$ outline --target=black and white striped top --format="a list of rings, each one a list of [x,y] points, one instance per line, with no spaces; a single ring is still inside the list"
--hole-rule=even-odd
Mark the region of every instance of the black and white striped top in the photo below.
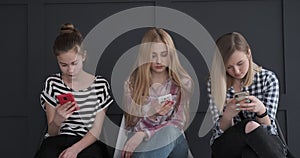
[[[110,94],[110,86],[106,79],[100,76],[96,76],[94,82],[87,88],[83,90],[74,90],[65,84],[62,79],[61,74],[53,74],[46,79],[45,86],[40,96],[41,105],[45,110],[45,102],[54,107],[57,107],[58,101],[56,98],[57,95],[68,93],[72,93],[80,109],[76,111],[65,121],[61,125],[60,132],[59,134],[73,135],[78,136],[84,136],[92,127],[95,119],[96,113],[106,108],[113,102],[113,98]]]

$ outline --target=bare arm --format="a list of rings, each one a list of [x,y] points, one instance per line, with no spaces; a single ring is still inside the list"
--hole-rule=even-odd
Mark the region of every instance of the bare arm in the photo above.
[[[231,117],[229,117],[225,115],[222,115],[224,116],[220,118],[220,129],[223,131],[227,130],[229,128],[233,125],[233,118]]]
[[[68,156],[76,158],[78,154],[79,153],[86,148],[95,142],[99,137],[101,133],[102,127],[104,121],[105,115],[105,110],[102,110],[96,114],[96,117],[92,128],[81,140],[74,144],[70,147],[65,150],[61,153],[59,158],[68,157]]]
[[[46,102],[45,103],[46,108],[46,112],[48,127],[48,133],[50,136],[54,136],[59,134],[59,130],[61,125],[73,112],[77,106],[75,102],[69,102],[65,104],[61,105],[59,104],[55,107],[52,106]]]
[[[227,130],[229,127],[233,126],[234,122],[233,124],[233,117],[237,115],[239,114],[237,113],[239,113],[241,109],[237,110],[236,101],[235,99],[230,99],[226,101],[228,102],[227,103],[225,109],[223,113],[223,115],[220,119],[220,129],[223,131]]]

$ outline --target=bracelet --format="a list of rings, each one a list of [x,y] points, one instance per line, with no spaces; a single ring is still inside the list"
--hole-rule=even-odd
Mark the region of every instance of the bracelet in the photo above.
[[[260,115],[256,114],[256,117],[261,118],[265,117],[266,115],[267,117],[267,108],[264,113]]]

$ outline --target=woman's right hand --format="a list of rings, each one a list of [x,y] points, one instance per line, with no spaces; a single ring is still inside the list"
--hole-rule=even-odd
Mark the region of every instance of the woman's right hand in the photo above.
[[[236,99],[233,98],[226,101],[226,103],[225,108],[223,114],[223,115],[220,120],[220,129],[224,131],[226,130],[233,125],[233,117],[237,115],[238,115],[238,114],[241,110],[239,109],[239,105],[237,105],[237,103]]]
[[[54,119],[53,120],[56,125],[60,125],[63,122],[69,117],[71,116],[74,111],[75,111],[77,107],[78,109],[78,105],[74,102],[68,102],[62,105],[58,104],[55,109]]]
[[[232,98],[230,99],[229,99],[226,101],[227,103],[225,107],[225,111],[223,113],[223,117],[230,119],[231,119],[237,115],[238,115],[238,113],[242,110],[240,110],[238,102],[237,103],[236,99]]]

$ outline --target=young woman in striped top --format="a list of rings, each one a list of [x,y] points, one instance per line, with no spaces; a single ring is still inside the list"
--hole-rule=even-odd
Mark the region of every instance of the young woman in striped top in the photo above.
[[[183,158],[188,156],[188,145],[183,133],[189,116],[188,107],[193,85],[191,78],[180,64],[172,38],[167,32],[162,29],[156,28],[151,28],[144,35],[133,71],[126,82],[124,87],[125,95],[125,105],[126,113],[125,117],[126,119],[125,124],[128,131],[128,139],[123,148],[122,157],[158,157],[162,158],[173,157],[178,157]]]
[[[59,35],[56,38],[53,48],[53,52],[57,59],[61,73],[53,74],[46,79],[45,86],[41,94],[41,104],[46,113],[48,125],[48,131],[39,151],[37,157],[44,158],[87,158],[85,157],[94,158],[106,157],[105,152],[106,149],[104,144],[98,141],[105,115],[105,109],[114,101],[109,92],[110,87],[106,79],[100,76],[95,76],[84,71],[83,68],[83,63],[86,58],[86,53],[80,48],[83,40],[81,33],[70,23],[62,25]],[[75,101],[62,104],[58,102],[57,95],[69,93],[73,94]]]

